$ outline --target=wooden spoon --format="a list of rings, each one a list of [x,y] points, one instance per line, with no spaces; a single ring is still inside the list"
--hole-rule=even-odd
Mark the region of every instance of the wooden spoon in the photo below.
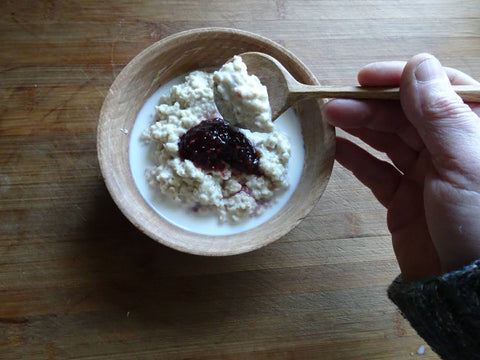
[[[243,61],[247,66],[248,72],[257,76],[263,84],[267,87],[272,113],[272,120],[274,120],[292,105],[301,99],[308,97],[337,98],[366,99],[386,99],[399,100],[399,88],[347,86],[340,87],[334,86],[322,86],[306,85],[298,82],[284,67],[281,63],[274,58],[266,54],[258,52],[248,52],[240,55]],[[464,101],[476,102],[480,102],[480,85],[466,85],[464,86],[452,86],[457,94],[461,96]],[[221,114],[225,116],[226,114],[221,111],[224,107],[222,102],[215,100]]]

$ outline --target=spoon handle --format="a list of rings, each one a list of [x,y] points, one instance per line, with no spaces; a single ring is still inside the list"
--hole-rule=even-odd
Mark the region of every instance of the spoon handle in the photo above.
[[[339,98],[362,99],[367,99],[398,100],[400,95],[398,87],[371,87],[349,86],[330,86],[325,86],[303,85],[303,84],[292,90],[290,94],[303,97],[304,95],[326,98]],[[456,85],[452,87],[456,93],[466,102],[480,102],[480,85]]]

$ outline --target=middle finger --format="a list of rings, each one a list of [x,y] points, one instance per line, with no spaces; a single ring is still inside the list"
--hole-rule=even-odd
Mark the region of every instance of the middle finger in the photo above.
[[[399,101],[370,100],[335,99],[326,104],[322,110],[326,120],[332,125],[345,129],[356,129],[365,128],[382,132],[395,133],[409,146],[416,151],[420,151],[424,146],[422,141],[416,130],[407,119],[404,114]]]

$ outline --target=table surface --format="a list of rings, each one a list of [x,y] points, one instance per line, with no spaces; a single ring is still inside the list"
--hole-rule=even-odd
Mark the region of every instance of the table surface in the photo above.
[[[480,8],[477,0],[357,1],[230,0],[208,1],[125,1],[4,1],[0,2],[0,276],[0,358],[47,359],[79,358],[138,359],[405,359],[417,357],[416,349],[425,344],[386,297],[386,288],[399,272],[385,224],[385,211],[351,174],[336,164],[325,194],[311,213],[296,229],[272,245],[247,254],[224,258],[206,258],[180,253],[153,242],[129,223],[115,206],[102,180],[96,155],[96,127],[101,104],[114,78],[137,53],[159,39],[182,30],[210,26],[234,27],[269,37],[294,52],[324,84],[355,85],[357,69],[375,60],[406,59],[423,50],[436,54],[443,63],[480,78]],[[423,359],[439,359],[427,345]]]

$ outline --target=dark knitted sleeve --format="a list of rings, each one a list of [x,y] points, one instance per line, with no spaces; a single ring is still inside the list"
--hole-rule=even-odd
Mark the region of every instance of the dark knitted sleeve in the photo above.
[[[426,340],[433,350],[445,359],[480,359],[480,259],[460,270],[449,273],[425,281],[405,282],[400,275],[391,285],[388,290],[388,296],[396,304],[403,314],[420,336]]]

